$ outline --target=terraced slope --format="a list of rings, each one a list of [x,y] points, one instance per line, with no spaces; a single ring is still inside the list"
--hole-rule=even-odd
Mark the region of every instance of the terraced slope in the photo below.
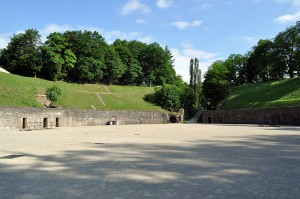
[[[229,96],[225,100],[222,104],[222,109],[235,109],[250,108],[273,107],[296,106],[300,106],[300,77],[296,78],[278,81],[259,83],[244,85],[236,87],[232,89]]]
[[[150,93],[154,92],[153,88],[146,87],[124,86],[115,86],[96,84],[74,84],[63,82],[56,82],[48,81],[36,78],[29,78],[0,72],[0,105],[5,106],[14,106],[37,107],[43,107],[43,105],[37,101],[35,96],[38,94],[44,94],[46,88],[52,87],[54,84],[62,89],[62,94],[56,104],[63,108],[86,109],[109,110],[156,110],[163,111],[160,107],[154,105],[146,102],[143,99],[144,95]]]

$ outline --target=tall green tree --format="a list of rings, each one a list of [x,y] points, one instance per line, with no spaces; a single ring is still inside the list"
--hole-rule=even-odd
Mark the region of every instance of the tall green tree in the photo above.
[[[257,44],[257,45],[253,47],[253,49],[249,55],[249,60],[247,64],[246,69],[248,81],[250,83],[252,82],[267,81],[271,79],[271,73],[273,65],[272,54],[274,50],[273,49],[273,42],[270,40],[265,39],[267,40],[260,40]]]
[[[105,58],[104,62],[106,69],[104,77],[104,81],[108,84],[112,84],[119,83],[119,79],[122,77],[125,72],[125,67],[120,58],[118,54],[117,54],[113,45],[110,45],[107,50],[105,54]]]
[[[51,33],[47,38],[47,40],[42,48],[43,55],[44,69],[45,73],[48,74],[50,79],[55,81],[60,80],[61,80],[67,77],[68,73],[71,69],[73,69],[77,59],[74,53],[69,49],[67,49],[68,44],[63,34],[61,33]]]
[[[142,69],[139,64],[137,60],[131,52],[128,46],[129,42],[128,42],[124,40],[122,41],[118,39],[113,43],[115,50],[119,56],[124,66],[125,71],[120,81],[120,83],[127,85],[135,85],[139,84],[139,80],[142,73]]]
[[[288,70],[287,72],[290,77],[294,77],[294,72],[297,71],[296,58],[297,44],[299,39],[298,37],[297,30],[297,26],[293,26],[288,28],[285,31],[281,32],[276,36],[274,40],[276,47],[278,51],[278,55],[284,60]]]
[[[97,32],[85,31],[66,31],[64,35],[68,44],[67,49],[70,49],[76,56],[77,60],[74,66],[70,71],[68,76],[69,80],[74,82],[89,83],[94,83],[101,82],[103,78],[105,71],[104,57],[107,49],[108,49],[108,45],[105,41],[103,37]]]
[[[162,85],[169,82],[169,81],[173,81],[176,75],[173,69],[172,70],[172,65],[170,61],[170,55],[157,43],[154,43],[150,44],[145,48],[141,52],[141,59],[140,57],[142,69],[144,81],[148,84],[151,85]]]
[[[220,104],[224,98],[228,95],[230,86],[230,82],[228,80],[228,76],[229,72],[227,67],[226,66],[223,61],[218,60],[213,63],[208,69],[204,77],[205,78],[203,84],[202,90],[204,99],[203,104],[207,109],[216,109]]]
[[[37,76],[42,68],[41,49],[40,50],[41,44],[41,37],[38,31],[33,29],[27,29],[24,33],[20,33],[12,37],[6,48],[2,50],[1,57],[1,64],[4,68],[13,73],[25,76]]]
[[[228,69],[228,79],[232,85],[241,85],[245,83],[246,83],[246,71],[247,59],[248,59],[247,55],[235,54],[231,54],[225,61],[224,63],[225,65]]]
[[[189,85],[191,89],[190,95],[192,95],[191,97],[193,100],[192,106],[191,108],[195,109],[199,109],[201,105],[201,92],[202,86],[201,75],[201,71],[199,65],[199,60],[196,58],[190,60],[190,85]]]

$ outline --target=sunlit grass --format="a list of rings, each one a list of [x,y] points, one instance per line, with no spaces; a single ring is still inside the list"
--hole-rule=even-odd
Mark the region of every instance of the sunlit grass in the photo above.
[[[295,78],[291,79],[287,79],[279,81],[251,84],[239,86],[232,89],[229,96],[226,98],[222,104],[222,109],[233,109],[250,108],[273,107],[296,106],[300,106],[300,78]]]
[[[131,86],[119,86],[95,84],[78,84],[62,82],[57,82],[47,81],[42,79],[25,77],[10,74],[0,73],[0,105],[5,106],[43,107],[43,105],[38,102],[35,97],[36,94],[45,94],[45,89],[55,85],[62,89],[62,94],[56,104],[57,105],[63,108],[82,109],[92,109],[92,106],[99,110],[156,110],[163,111],[160,107],[154,105],[143,100],[144,95],[150,93],[154,92],[154,88]],[[103,105],[95,93],[99,93],[105,104]],[[108,94],[107,88],[112,94]]]

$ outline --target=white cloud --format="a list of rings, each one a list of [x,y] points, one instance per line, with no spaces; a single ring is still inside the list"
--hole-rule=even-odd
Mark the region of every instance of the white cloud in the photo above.
[[[156,4],[158,8],[162,9],[166,9],[172,6],[174,2],[171,0],[157,0]]]
[[[10,40],[9,35],[11,34],[0,34],[0,49],[5,48],[6,48],[6,47]]]
[[[300,0],[293,0],[292,3],[294,6],[299,7],[300,7]]]
[[[276,2],[281,3],[289,3],[293,6],[292,7],[298,10],[299,11],[292,14],[288,14],[280,16],[274,19],[274,22],[280,23],[284,23],[295,22],[299,20],[300,20],[300,0],[276,0]]]
[[[180,28],[181,30],[186,29],[190,27],[196,27],[200,26],[203,22],[199,20],[195,20],[191,22],[183,21],[179,21],[171,23],[172,26],[176,26],[179,30]]]
[[[112,43],[117,39],[126,40],[133,40],[138,38],[142,36],[142,33],[140,32],[130,32],[128,33],[120,31],[102,31],[102,35],[110,45]]]
[[[142,19],[137,19],[135,22],[138,24],[146,24],[148,22],[146,20]]]
[[[148,36],[140,37],[135,40],[137,40],[148,44],[152,43],[154,39],[153,40],[153,36],[149,35]]]
[[[126,3],[126,4],[122,6],[120,15],[127,15],[134,11],[139,11],[146,14],[151,12],[151,11],[150,7],[144,4],[143,4],[138,0],[131,0]]]
[[[195,1],[195,6],[194,4],[192,10],[196,12],[204,11],[209,10],[212,6],[211,4],[206,2],[204,4],[203,1],[199,0],[197,1]]]
[[[188,22],[184,21],[176,21],[178,22],[174,22],[170,25],[175,26],[180,29],[185,29],[189,27],[190,25]]]
[[[248,36],[234,36],[230,38],[230,40],[235,41],[247,43],[253,45],[255,45],[258,41],[258,39],[254,37]]]
[[[194,58],[200,59],[199,60],[199,65],[203,76],[206,71],[207,71],[207,67],[209,66],[215,61],[219,59],[217,53],[211,53],[203,51],[198,49],[194,49],[192,45],[188,43],[184,43],[183,45],[183,49],[179,49],[171,48],[171,51],[175,59],[174,63],[176,72],[180,75],[182,76],[184,81],[189,82],[189,68],[190,60]]]
[[[95,27],[75,26],[74,26],[66,24],[61,25],[57,24],[48,24],[50,25],[46,25],[43,29],[39,31],[41,34],[43,42],[44,41],[45,41],[47,36],[51,33],[56,32],[60,32],[62,33],[68,30],[72,31],[73,30],[79,30],[96,31],[100,33],[110,45],[112,43],[117,39],[126,40],[138,40],[143,42],[150,43],[154,40],[153,39],[151,35],[145,35],[144,36],[142,32],[124,32],[117,30],[106,30]]]
[[[290,14],[285,15],[278,17],[275,19],[273,20],[276,22],[280,23],[295,22],[299,20],[300,18],[300,11],[298,12],[297,12],[293,14],[290,15]]]
[[[200,26],[203,22],[199,20],[194,20],[191,24],[192,27],[196,27]]]
[[[43,29],[39,32],[42,34],[49,35],[50,33],[59,32],[64,32],[68,30],[71,30],[75,29],[71,26],[66,24],[61,25],[55,24],[49,24],[45,26],[44,29]]]
[[[290,3],[293,5],[291,6],[298,7],[300,6],[300,0],[276,0],[277,3]]]

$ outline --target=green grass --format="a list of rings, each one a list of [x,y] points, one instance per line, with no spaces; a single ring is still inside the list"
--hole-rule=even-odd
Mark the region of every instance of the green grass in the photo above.
[[[99,84],[74,84],[63,82],[55,82],[34,78],[24,77],[0,72],[0,105],[5,106],[37,107],[43,107],[43,105],[38,102],[35,97],[36,94],[45,94],[45,89],[55,85],[62,89],[62,94],[56,104],[57,105],[63,108],[84,109],[92,109],[91,104],[98,110],[153,110],[164,111],[159,107],[154,105],[143,100],[144,95],[155,92],[153,88],[145,87],[123,86],[105,86],[110,90],[111,94],[107,94],[107,91],[103,85]],[[99,93],[106,105],[106,107],[102,104],[95,93]]]
[[[296,78],[283,80],[279,81],[251,84],[239,86],[232,89],[229,96],[226,98],[222,104],[222,109],[231,109],[254,108],[273,107],[296,106],[300,106],[300,77]]]

